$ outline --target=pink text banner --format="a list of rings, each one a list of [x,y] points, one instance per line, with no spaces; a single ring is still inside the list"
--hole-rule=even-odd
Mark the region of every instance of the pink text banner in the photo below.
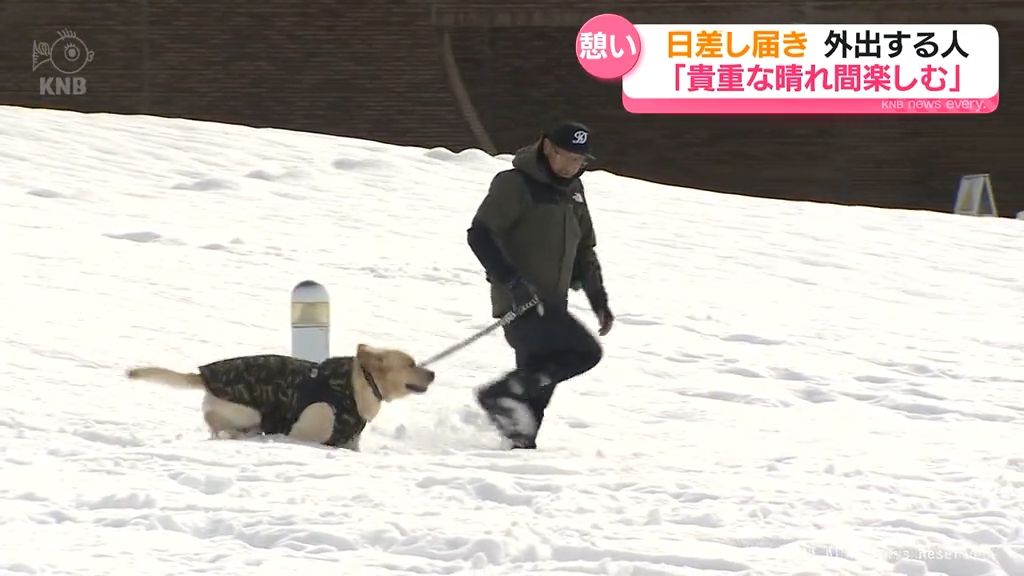
[[[577,57],[582,67],[594,77],[606,81],[621,79],[623,107],[634,114],[785,114],[992,113],[999,102],[999,34],[993,26],[981,24],[782,24],[735,25],[693,24],[633,25],[619,15],[604,14],[587,21],[577,36]]]

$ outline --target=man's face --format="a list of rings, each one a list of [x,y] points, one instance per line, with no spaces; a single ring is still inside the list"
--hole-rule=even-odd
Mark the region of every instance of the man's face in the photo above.
[[[577,174],[586,163],[586,157],[580,154],[573,153],[559,148],[553,145],[549,140],[545,139],[543,146],[544,152],[553,171],[557,175],[564,178],[568,178]]]

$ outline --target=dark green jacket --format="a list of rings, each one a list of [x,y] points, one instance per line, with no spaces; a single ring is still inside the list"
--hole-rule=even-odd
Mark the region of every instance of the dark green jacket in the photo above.
[[[538,141],[517,151],[511,169],[500,172],[493,178],[488,191],[478,208],[468,233],[468,242],[486,271],[491,287],[492,316],[499,317],[511,309],[511,299],[504,285],[518,274],[537,288],[546,309],[557,308],[566,309],[569,288],[583,288],[595,313],[607,307],[607,294],[604,288],[601,267],[595,250],[596,235],[579,176],[568,179],[557,178],[548,168]]]

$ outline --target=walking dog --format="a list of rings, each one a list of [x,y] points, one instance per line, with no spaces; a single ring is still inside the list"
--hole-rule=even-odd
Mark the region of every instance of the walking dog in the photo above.
[[[127,378],[153,381],[174,387],[205,390],[202,408],[204,419],[214,437],[238,438],[255,434],[284,434],[293,439],[359,451],[359,438],[367,423],[377,415],[383,403],[427,391],[435,376],[430,370],[417,366],[412,357],[399,350],[377,348],[359,343],[355,355],[332,357],[318,363],[284,355],[268,354],[229,358],[199,366],[197,372],[184,373],[161,367],[138,367],[127,370]]]

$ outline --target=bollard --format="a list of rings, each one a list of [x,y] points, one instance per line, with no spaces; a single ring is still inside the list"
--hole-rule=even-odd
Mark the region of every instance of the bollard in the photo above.
[[[322,285],[310,280],[306,280],[299,283],[293,288],[291,302],[292,350],[292,356],[315,362],[321,362],[329,357],[329,349],[330,337],[329,333],[330,319],[329,299],[327,291]]]

